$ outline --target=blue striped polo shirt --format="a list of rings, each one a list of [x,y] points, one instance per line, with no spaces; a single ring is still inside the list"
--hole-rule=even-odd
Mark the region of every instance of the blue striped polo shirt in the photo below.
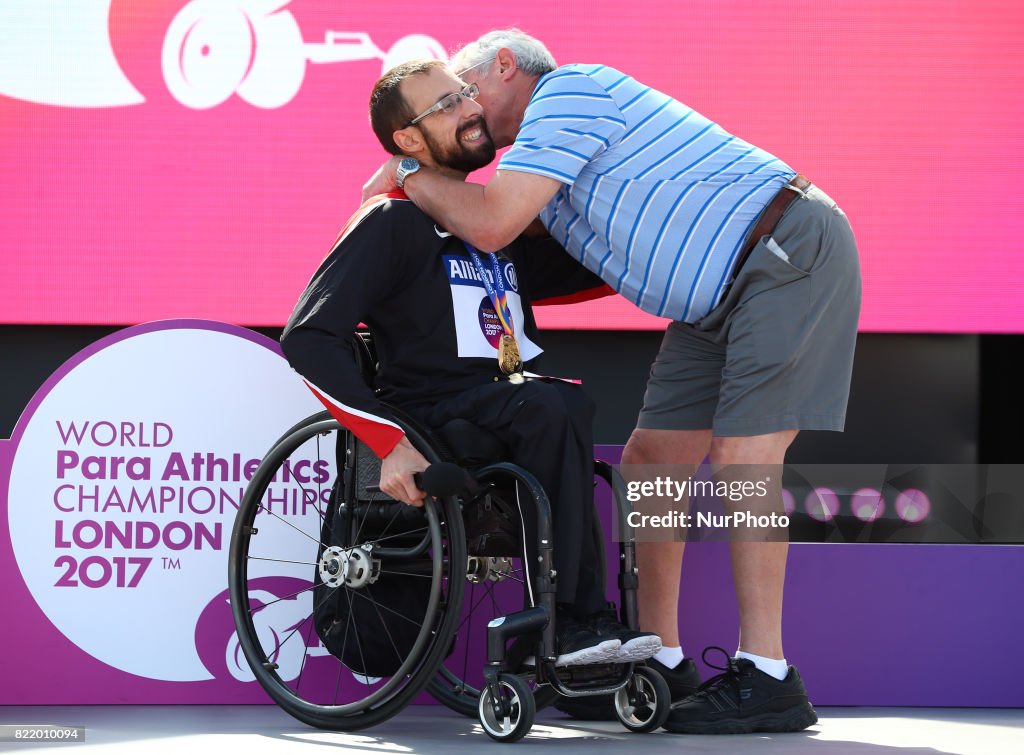
[[[684,104],[608,66],[567,65],[541,77],[527,107],[518,137],[499,163],[499,170],[523,171],[551,177],[564,184],[540,215],[552,236],[589,269],[647,313],[692,323],[707,314],[721,298],[743,242],[762,209],[796,172],[778,158],[734,136]]]

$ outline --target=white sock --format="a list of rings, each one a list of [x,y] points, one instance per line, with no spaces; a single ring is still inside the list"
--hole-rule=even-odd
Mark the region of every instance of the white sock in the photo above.
[[[746,659],[752,661],[759,670],[778,680],[782,681],[788,675],[788,662],[784,659],[773,659],[741,651],[737,651],[735,659]]]
[[[685,657],[681,647],[663,647],[652,657],[669,669],[673,669],[677,667]]]

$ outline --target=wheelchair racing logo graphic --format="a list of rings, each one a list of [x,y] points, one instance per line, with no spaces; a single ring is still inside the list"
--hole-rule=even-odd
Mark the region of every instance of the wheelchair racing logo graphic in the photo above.
[[[280,677],[288,682],[297,678],[310,658],[329,655],[316,632],[311,630],[308,594],[312,582],[292,577],[261,577],[251,581],[249,596],[254,605],[253,621],[262,647],[269,650],[268,661],[277,664]],[[201,660],[211,674],[219,678],[230,677],[240,682],[255,682],[255,677],[243,654],[231,613],[228,590],[223,590],[211,600],[196,623],[195,643]]]
[[[385,51],[374,42],[368,32],[325,31],[323,41],[304,42],[296,17],[286,8],[291,0],[190,0],[172,19],[164,36],[160,58],[163,79],[174,100],[191,109],[207,109],[219,105],[235,94],[253,106],[268,109],[284,106],[300,92],[308,62],[316,64],[380,60],[382,72],[413,58],[448,59],[442,45],[431,37],[417,33],[401,37]],[[109,23],[111,0],[90,0],[56,8],[54,0],[20,0],[0,10],[8,37],[0,47],[0,95],[42,104],[72,107],[116,107],[143,103],[146,98],[125,75],[111,45]]]

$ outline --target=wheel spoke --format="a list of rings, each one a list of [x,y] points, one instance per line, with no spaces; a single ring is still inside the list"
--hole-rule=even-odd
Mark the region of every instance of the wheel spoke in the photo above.
[[[279,597],[276,599],[265,603],[259,607],[254,609],[250,607],[249,610],[250,615],[253,615],[259,611],[267,607],[275,604],[283,600],[291,599],[299,595],[314,589],[315,585],[311,584],[309,586],[290,594]]]
[[[303,536],[315,543],[320,547],[327,547],[317,538],[313,537],[290,522],[275,513],[265,506],[262,501],[258,504],[258,508],[264,511],[271,516],[277,519]],[[255,518],[253,522],[255,525]]]
[[[239,508],[232,543],[231,594],[243,603],[236,609],[238,641],[257,679],[285,711],[314,725],[347,730],[372,725],[393,715],[431,679],[428,671],[440,663],[453,638],[464,588],[465,543],[456,503],[446,500],[418,512],[377,494],[366,507],[352,495],[348,464],[355,461],[355,440],[322,413],[294,426],[266,454]],[[335,543],[342,552],[364,543],[373,566],[360,556],[353,562],[374,570],[372,581],[353,588],[342,581],[331,588],[318,576],[325,561],[321,554]],[[428,603],[390,598],[387,580],[400,580]],[[402,672],[377,678],[369,673],[396,668]],[[407,432],[419,443],[414,427]],[[473,601],[479,608],[481,596],[474,594]],[[246,665],[239,651],[236,661]]]
[[[313,567],[318,567],[317,563],[293,560],[254,556],[247,556],[247,559],[251,561],[260,561],[280,563],[286,563]]]

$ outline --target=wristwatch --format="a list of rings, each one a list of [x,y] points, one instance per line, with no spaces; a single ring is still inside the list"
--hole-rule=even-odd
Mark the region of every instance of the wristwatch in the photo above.
[[[403,188],[406,178],[410,175],[420,170],[421,166],[418,160],[410,157],[406,157],[401,160],[396,170],[396,176],[395,181],[398,188]]]

